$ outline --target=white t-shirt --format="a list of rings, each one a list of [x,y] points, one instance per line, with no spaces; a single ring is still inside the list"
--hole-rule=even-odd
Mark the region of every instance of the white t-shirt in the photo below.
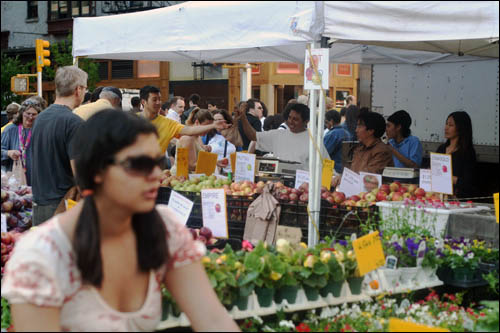
[[[169,109],[166,118],[167,118],[171,119],[179,123],[181,123],[181,119],[179,114],[175,111],[173,109]]]
[[[304,170],[309,170],[309,135],[307,130],[300,133],[294,133],[290,131],[276,129],[276,130],[265,131],[256,133],[257,137],[257,149],[264,151],[272,152],[279,159],[287,161],[295,161],[302,164],[301,168]],[[323,158],[329,158],[328,153],[322,142],[320,149]]]
[[[224,158],[224,151],[226,140],[222,135],[218,134],[215,135],[215,136],[211,138],[208,144],[212,148],[211,152],[214,153],[218,154],[218,160],[220,160]],[[227,142],[226,158],[228,158],[229,162],[228,167],[222,169],[226,172],[230,172],[231,170],[231,163],[230,154],[236,152],[236,148],[233,144],[228,141]]]

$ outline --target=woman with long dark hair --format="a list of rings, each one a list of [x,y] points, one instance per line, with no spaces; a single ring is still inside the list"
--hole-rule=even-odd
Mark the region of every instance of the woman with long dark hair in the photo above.
[[[476,153],[473,144],[472,123],[469,115],[464,111],[457,111],[450,114],[447,119],[444,130],[447,141],[438,148],[437,153],[452,154],[452,166],[454,190],[454,194],[459,198],[474,197],[477,193],[474,178],[476,163]]]
[[[194,330],[239,330],[217,298],[200,261],[205,252],[205,247],[193,238],[167,206],[155,205],[161,172],[159,165],[164,157],[160,148],[155,127],[146,120],[121,111],[105,110],[94,115],[80,127],[74,139],[80,153],[76,160],[76,179],[84,197],[76,206],[48,221],[19,240],[7,265],[2,283],[2,296],[10,301],[15,331],[154,331],[161,318],[161,283],[165,284],[181,308],[187,315]]]

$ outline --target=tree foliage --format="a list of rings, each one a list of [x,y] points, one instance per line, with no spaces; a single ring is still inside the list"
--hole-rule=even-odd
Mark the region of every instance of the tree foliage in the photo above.
[[[24,100],[24,96],[14,94],[11,90],[11,77],[20,74],[25,74],[30,73],[30,68],[35,64],[34,60],[28,63],[24,64],[19,60],[19,56],[14,57],[10,57],[3,53],[1,55],[1,106],[3,111],[10,103],[15,102],[20,103]]]

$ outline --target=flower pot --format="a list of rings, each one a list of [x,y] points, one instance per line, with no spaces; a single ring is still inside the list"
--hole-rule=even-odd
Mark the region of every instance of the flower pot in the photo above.
[[[275,299],[276,303],[280,304],[283,300],[287,300],[288,303],[291,304],[295,303],[297,297],[298,289],[300,289],[296,286],[285,286],[281,288],[280,288],[275,295]]]
[[[361,293],[362,285],[364,278],[365,277],[351,277],[346,279],[349,285],[351,292],[352,295],[360,295]]]
[[[457,281],[462,281],[464,282],[474,280],[474,270],[468,269],[470,268],[460,267],[462,268],[457,268],[454,270],[453,271],[453,279]]]
[[[336,282],[332,280],[330,280],[326,286],[320,289],[320,293],[322,297],[327,297],[330,292],[334,297],[340,297],[341,292],[344,281],[338,282]]]
[[[314,301],[318,300],[319,296],[319,291],[317,288],[304,285],[303,288],[306,295],[307,300],[310,301]]]
[[[273,289],[260,287],[256,287],[254,292],[256,292],[259,304],[262,307],[267,307],[271,306],[275,292],[275,290]]]
[[[393,290],[399,287],[400,283],[399,283],[401,272],[399,269],[382,269],[383,273],[390,289]]]
[[[240,311],[244,311],[247,310],[248,306],[249,296],[238,296],[238,297],[234,303]]]
[[[417,275],[417,280],[422,282],[423,283],[428,283],[436,280],[437,277],[436,274],[437,267],[433,268],[429,267],[422,267],[419,271]]]
[[[498,271],[498,261],[497,263],[493,263],[479,262],[479,269],[485,273],[486,274],[490,273],[492,271]]]
[[[400,268],[401,274],[400,280],[402,285],[406,287],[410,287],[414,282],[418,273],[419,269],[416,267],[402,267],[404,268]]]

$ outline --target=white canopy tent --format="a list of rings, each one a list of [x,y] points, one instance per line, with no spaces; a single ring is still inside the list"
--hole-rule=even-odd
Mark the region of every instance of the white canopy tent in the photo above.
[[[180,61],[231,62],[237,63],[285,61],[303,63],[307,43],[317,47],[321,37],[328,37],[333,44],[329,56],[331,62],[350,63],[406,63],[421,64],[431,62],[477,60],[479,56],[498,58],[498,29],[499,25],[498,2],[442,2],[432,1],[402,2],[370,1],[322,2],[189,2],[170,7],[143,12],[92,18],[75,18],[73,33],[73,56],[108,59]],[[311,194],[309,198],[309,206],[314,220],[319,221],[319,193],[321,169],[318,153],[311,142],[310,154]],[[311,110],[310,125],[311,134],[319,145],[323,141],[323,131],[316,131],[316,124],[323,124],[324,110],[323,94],[319,94],[320,110],[316,119],[316,91],[312,90],[310,106]],[[318,235],[309,223],[309,244],[317,243]]]

